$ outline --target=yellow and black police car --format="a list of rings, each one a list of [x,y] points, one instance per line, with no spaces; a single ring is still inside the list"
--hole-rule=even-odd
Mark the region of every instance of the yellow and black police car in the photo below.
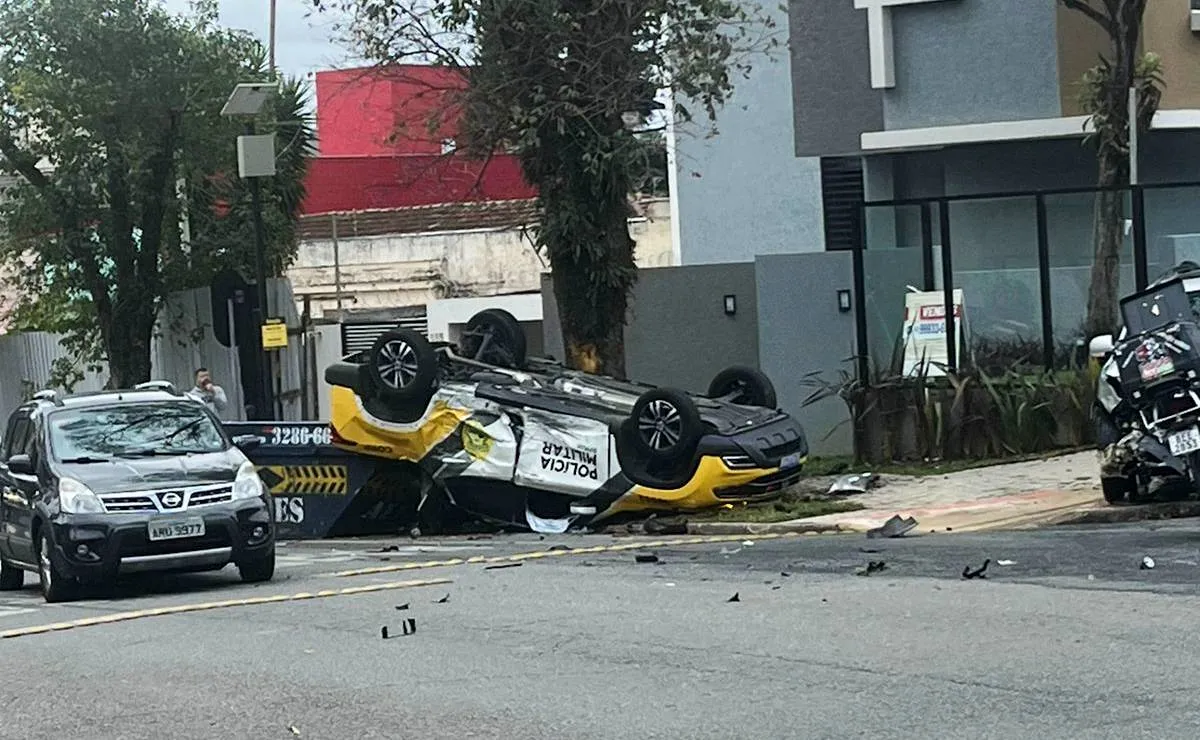
[[[489,309],[472,316],[458,344],[432,343],[416,331],[401,327],[384,332],[370,348],[326,368],[325,379],[331,386],[332,443],[344,450],[413,465],[431,490],[445,493],[452,504],[483,519],[535,529],[592,525],[631,512],[700,510],[727,503],[769,500],[796,481],[809,451],[805,435],[797,420],[778,409],[772,382],[755,368],[732,367],[715,376],[706,396],[577,372],[551,360],[526,357],[525,335],[516,319],[503,310]]]

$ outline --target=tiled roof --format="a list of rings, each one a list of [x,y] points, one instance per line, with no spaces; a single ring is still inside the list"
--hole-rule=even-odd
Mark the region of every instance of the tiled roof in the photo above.
[[[333,233],[333,223],[336,218],[338,238],[347,238],[393,234],[431,233],[462,230],[515,228],[535,223],[537,219],[536,199],[452,203],[389,209],[369,210],[345,213],[332,213],[303,216],[299,219],[299,236],[302,241],[331,240]]]

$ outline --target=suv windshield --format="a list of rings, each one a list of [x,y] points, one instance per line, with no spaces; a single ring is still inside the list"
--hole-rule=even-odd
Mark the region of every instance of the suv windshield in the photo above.
[[[79,461],[100,460],[118,456],[129,456],[218,452],[226,449],[226,442],[213,419],[199,404],[184,403],[144,403],[92,408],[71,409],[54,412],[48,419],[50,450],[59,461]]]

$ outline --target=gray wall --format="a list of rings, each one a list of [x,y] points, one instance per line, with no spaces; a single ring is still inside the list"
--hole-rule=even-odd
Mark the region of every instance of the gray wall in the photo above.
[[[840,313],[837,304],[837,290],[852,288],[852,256],[845,252],[825,252],[816,254],[764,256],[755,260],[759,300],[759,339],[760,367],[774,382],[781,408],[795,415],[804,426],[814,454],[851,454],[853,450],[852,430],[846,405],[835,397],[806,407],[803,402],[817,389],[805,381],[806,374],[821,373],[828,381],[836,381],[839,368],[853,373],[853,362],[844,362],[855,355],[853,313]]]
[[[1056,0],[945,0],[921,5],[903,6],[892,10],[896,87],[883,92],[884,119],[887,130],[995,121],[1047,118],[1060,116]],[[861,25],[865,28],[865,11],[859,11]]]
[[[860,150],[860,133],[882,129],[884,123],[882,99],[879,91],[871,89],[866,13],[855,9],[852,0],[792,0],[789,4],[789,21],[791,36],[791,80],[794,103],[794,151],[797,156],[852,154]]]
[[[769,58],[760,54],[748,79],[736,78],[733,96],[717,114],[718,135],[710,138],[704,124],[681,125],[676,139],[677,167],[676,189],[679,209],[681,262],[686,265],[752,261],[755,255],[823,250],[824,244],[819,160],[794,157],[792,85],[785,44]],[[786,34],[787,17],[768,0],[765,7],[779,23],[780,34]],[[706,119],[703,110],[692,106],[697,119]]]
[[[656,385],[668,385],[699,393],[706,392],[709,382],[722,369],[735,364],[758,366],[758,321],[754,263],[640,269],[630,308],[629,322],[626,328],[626,370],[629,377]],[[549,277],[543,277],[543,325],[546,351],[556,357],[563,358],[561,327]],[[722,297],[727,294],[736,295],[737,311],[734,316],[725,316]]]
[[[891,8],[895,87],[881,91],[871,88],[867,11],[854,9],[853,0],[791,0],[788,7],[792,42],[791,73],[795,106],[795,151],[800,157],[858,153],[862,132],[984,122],[1055,117],[1061,115],[1059,87],[1056,0],[951,0]]]

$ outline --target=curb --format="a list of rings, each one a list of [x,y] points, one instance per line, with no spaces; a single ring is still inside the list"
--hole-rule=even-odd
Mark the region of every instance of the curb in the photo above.
[[[834,524],[795,522],[688,522],[687,527],[688,534],[705,535],[735,535],[782,534],[823,534],[848,533],[852,531],[840,525]]]
[[[1151,520],[1200,517],[1200,501],[1182,501],[1122,506],[1107,506],[1075,512],[1066,515],[1054,524],[1058,525],[1090,525],[1124,523]]]

